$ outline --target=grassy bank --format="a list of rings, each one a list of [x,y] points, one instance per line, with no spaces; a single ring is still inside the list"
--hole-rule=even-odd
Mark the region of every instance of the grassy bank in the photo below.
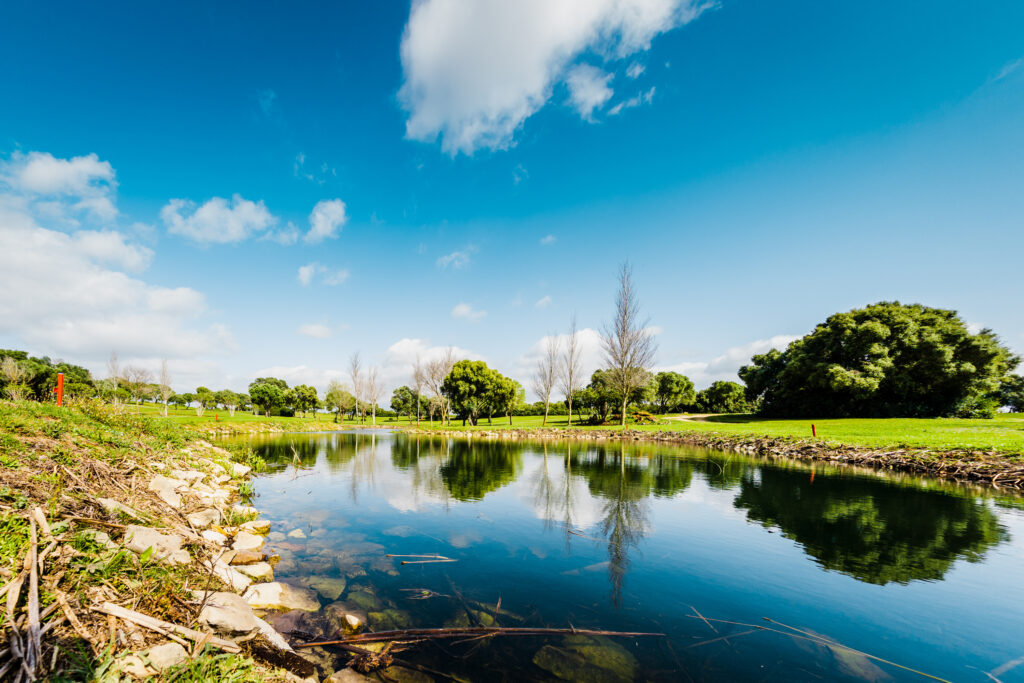
[[[46,403],[0,401],[0,569],[8,596],[3,648],[9,648],[0,665],[17,662],[11,653],[32,649],[33,633],[41,633],[31,667],[37,680],[68,681],[119,681],[136,653],[177,639],[98,612],[97,605],[112,604],[185,627],[194,627],[201,606],[192,602],[192,590],[220,590],[224,584],[200,564],[212,560],[215,550],[189,529],[184,516],[146,487],[154,473],[175,470],[233,472],[233,461],[248,459],[208,444],[171,421],[117,412],[97,403],[61,408]],[[189,681],[221,680],[242,681],[285,680],[285,675],[242,652],[226,652],[206,642],[178,640],[189,646],[188,659],[162,671],[162,679]],[[131,547],[129,535],[142,526],[159,533],[184,534],[187,563],[167,563],[153,547],[141,552]],[[221,475],[223,490],[237,492],[245,483],[234,476]],[[0,675],[0,679],[13,680],[14,669]]]
[[[628,425],[628,430],[640,432],[668,432],[752,438],[789,439],[871,448],[920,448],[942,451],[958,450],[995,452],[1011,455],[1024,455],[1024,414],[1002,414],[993,419],[917,419],[903,418],[881,419],[807,419],[795,420],[765,419],[750,415],[716,415],[699,417],[677,416],[662,416],[657,425]],[[457,420],[447,428],[435,423],[434,429],[453,431],[535,430],[542,428],[542,417],[514,417],[510,426],[508,418],[496,419],[490,425],[485,418],[477,427],[464,426]],[[569,423],[564,415],[548,418],[546,429],[567,429]],[[618,428],[613,426],[592,427],[574,424],[571,429],[583,431],[605,431]],[[812,437],[811,424],[817,429],[817,438]],[[425,421],[420,427],[430,427]]]

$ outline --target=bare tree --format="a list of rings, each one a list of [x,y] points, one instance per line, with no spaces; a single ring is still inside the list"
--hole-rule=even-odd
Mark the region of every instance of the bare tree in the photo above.
[[[371,416],[371,424],[375,426],[375,418],[376,408],[378,403],[383,396],[384,386],[379,376],[379,370],[377,366],[371,366],[368,372],[366,383],[366,398],[370,404]]]
[[[557,335],[549,335],[544,342],[543,353],[536,366],[533,378],[533,391],[544,401],[545,411],[542,426],[546,426],[549,410],[551,395],[557,380],[559,368],[560,345]]]
[[[358,420],[359,412],[359,401],[362,391],[361,367],[358,350],[350,357],[349,366],[349,373],[352,384],[352,393],[355,399],[354,415]]]
[[[571,427],[573,394],[578,390],[581,382],[581,356],[579,334],[577,327],[576,315],[574,313],[571,319],[569,333],[561,359],[559,370],[559,385],[567,400],[568,406],[568,423]]]
[[[136,411],[138,414],[140,407],[140,403],[148,392],[149,385],[152,381],[152,374],[146,369],[135,366],[127,366],[124,371],[124,375],[133,400],[136,405]]]
[[[639,322],[640,308],[632,282],[632,266],[626,261],[620,268],[615,317],[610,327],[606,327],[602,334],[602,345],[612,385],[621,392],[622,402],[621,425],[626,426],[626,411],[632,393],[643,385],[653,364],[656,351],[656,344],[648,329],[648,321]]]
[[[165,358],[161,363],[159,386],[160,397],[163,404],[163,414],[166,418],[168,414],[168,402],[173,393],[173,391],[170,385],[171,379],[167,361]],[[231,415],[233,415],[233,410],[231,410]]]
[[[420,403],[423,387],[426,381],[426,369],[422,363],[418,355],[416,361],[413,367],[413,389],[415,393],[416,409],[416,418],[417,426],[419,426],[421,413]]]
[[[6,355],[0,363],[0,374],[2,374],[7,384],[6,388],[9,395],[12,400],[17,401],[24,399],[27,392],[27,388],[24,383],[30,374],[24,364],[12,357]]]
[[[109,385],[112,396],[112,400],[115,411],[119,408],[119,400],[117,392],[123,379],[121,367],[116,352],[112,352],[107,362],[107,384]]]
[[[442,425],[447,421],[450,412],[448,399],[444,395],[441,390],[445,379],[451,371],[456,361],[453,349],[449,346],[442,357],[427,363],[425,376],[426,381],[431,392],[438,400]]]

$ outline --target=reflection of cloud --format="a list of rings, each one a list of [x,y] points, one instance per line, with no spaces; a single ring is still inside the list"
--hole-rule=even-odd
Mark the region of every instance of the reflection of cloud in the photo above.
[[[522,489],[520,498],[534,513],[538,519],[567,524],[576,529],[585,530],[599,523],[603,515],[601,502],[591,494],[586,480],[577,476],[571,476],[566,472],[564,455],[560,454],[546,458],[526,458],[524,464],[524,470],[520,481],[530,483]]]
[[[449,536],[449,542],[453,547],[460,548],[466,548],[483,540],[483,538],[479,533],[473,532],[464,532],[459,534],[453,534]]]

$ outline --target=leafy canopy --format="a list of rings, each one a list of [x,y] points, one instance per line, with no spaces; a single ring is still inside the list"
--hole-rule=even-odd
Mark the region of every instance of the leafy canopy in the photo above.
[[[1001,344],[995,334],[987,328],[973,335],[955,311],[889,302],[885,302],[831,316],[808,335],[790,344],[783,353],[776,350],[756,356],[738,372],[747,386],[747,398],[759,402],[762,412],[768,415],[838,417],[884,417],[985,416],[993,413],[1000,382],[1020,361]]]

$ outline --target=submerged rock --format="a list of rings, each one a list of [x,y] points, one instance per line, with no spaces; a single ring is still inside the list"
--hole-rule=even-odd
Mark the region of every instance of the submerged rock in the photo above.
[[[383,603],[372,593],[364,588],[350,591],[346,597],[347,601],[366,611],[376,611],[383,607]]]
[[[321,611],[329,621],[332,632],[342,632],[346,634],[360,633],[364,629],[368,619],[367,613],[347,603],[339,601],[328,605]]]
[[[286,536],[283,532],[272,531],[267,534],[267,540],[274,542],[278,542],[286,540]]]
[[[271,524],[269,520],[255,520],[243,523],[240,527],[240,529],[254,534],[266,536],[270,532]]]
[[[361,674],[350,668],[346,668],[335,672],[326,678],[324,683],[361,683],[375,680]]]
[[[563,680],[577,683],[629,683],[635,679],[636,661],[632,654],[619,645],[604,637],[566,636],[563,642],[563,648],[545,644],[534,656],[533,663],[542,669]]]
[[[413,622],[409,613],[402,610],[390,608],[382,611],[372,611],[368,613],[368,622],[371,628],[375,631],[398,630],[406,629],[410,627]]]
[[[325,577],[321,576],[312,578],[307,581],[307,585],[326,599],[333,601],[337,600],[345,590],[347,582],[344,578]]]
[[[256,584],[249,588],[243,596],[250,606],[261,609],[276,610],[283,610],[296,609],[314,612],[320,610],[320,605],[316,598],[316,593],[308,589],[292,586],[279,582]]]
[[[393,666],[380,670],[379,672],[385,680],[394,681],[398,683],[433,683],[435,679],[424,673],[411,669],[399,666]]]
[[[305,533],[302,529],[297,529],[290,531],[286,536],[290,538],[300,539],[304,539],[307,537]]]

